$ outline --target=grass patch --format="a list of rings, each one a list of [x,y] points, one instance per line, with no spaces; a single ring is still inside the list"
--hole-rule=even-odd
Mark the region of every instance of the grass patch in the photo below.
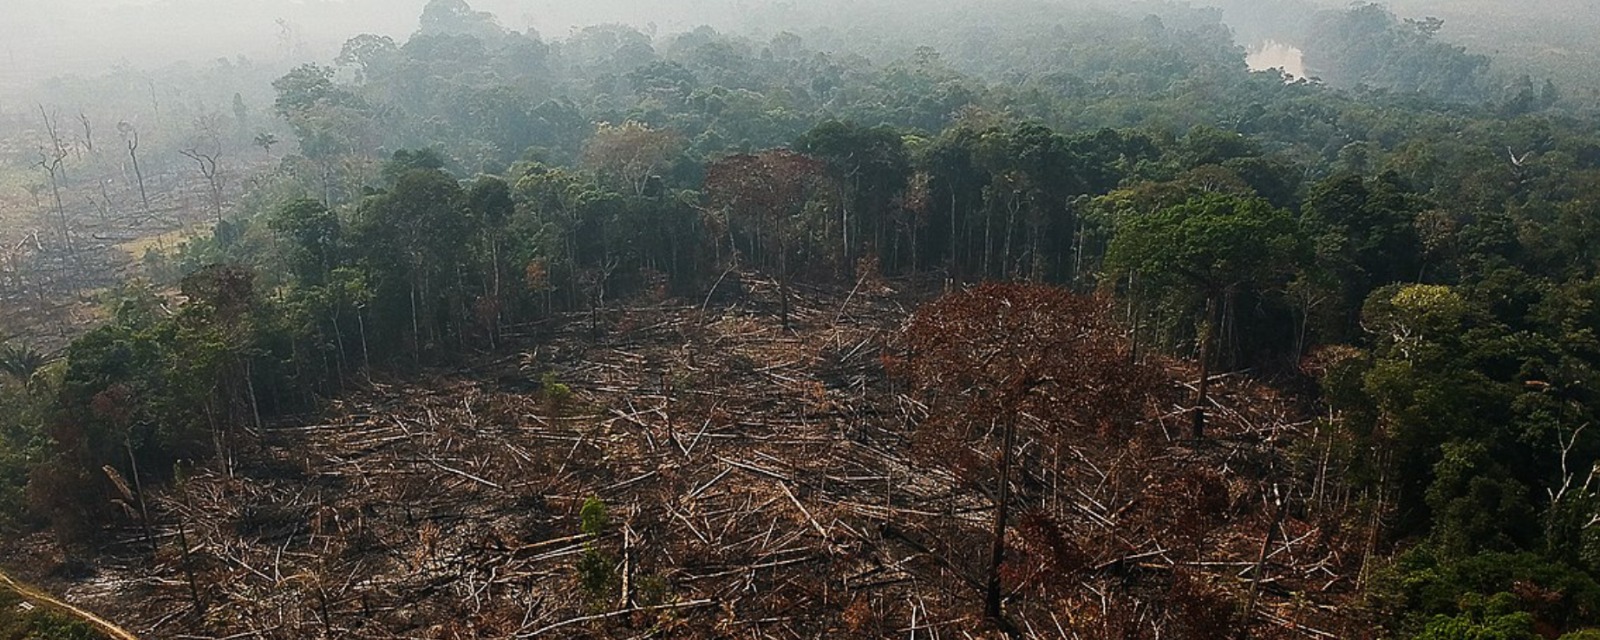
[[[184,228],[160,234],[142,237],[117,245],[118,249],[125,252],[135,260],[142,260],[148,251],[152,250],[165,254],[170,254],[185,242],[198,237],[199,230],[191,228]]]
[[[33,217],[37,213],[33,197],[27,190],[28,185],[35,183],[37,179],[24,170],[0,161],[0,223],[21,223]]]
[[[0,586],[0,640],[104,640],[105,636],[88,624],[44,606],[38,606],[30,603],[19,594],[8,587]]]

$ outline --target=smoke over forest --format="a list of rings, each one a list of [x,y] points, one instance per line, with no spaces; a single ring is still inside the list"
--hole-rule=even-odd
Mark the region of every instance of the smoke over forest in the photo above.
[[[0,85],[14,92],[29,82],[60,74],[95,74],[117,64],[151,68],[182,61],[198,64],[219,58],[247,57],[263,63],[302,62],[331,56],[346,39],[361,32],[400,38],[415,31],[424,0],[66,0],[59,2],[12,0],[0,12]],[[664,35],[704,25],[755,35],[867,26],[914,40],[921,20],[929,11],[942,12],[953,6],[979,24],[1010,7],[1098,7],[1137,13],[1160,9],[1165,0],[1041,0],[1031,3],[905,2],[884,0],[803,2],[772,0],[589,0],[483,0],[475,8],[495,14],[502,26],[519,31],[533,28],[547,38],[561,38],[575,28],[608,23],[626,24]],[[1446,35],[1483,53],[1511,53],[1544,60],[1565,55],[1574,66],[1588,61],[1583,41],[1600,26],[1600,13],[1583,0],[1464,0],[1460,1],[1398,0],[1390,5],[1405,17],[1437,16],[1446,20]],[[1256,46],[1267,40],[1295,45],[1310,13],[1343,5],[1331,0],[1206,0],[1193,4],[1217,6],[1244,46]]]

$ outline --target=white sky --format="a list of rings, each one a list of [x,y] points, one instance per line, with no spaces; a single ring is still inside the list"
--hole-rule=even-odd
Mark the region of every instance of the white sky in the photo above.
[[[328,60],[345,39],[368,31],[402,38],[414,31],[424,0],[0,0],[0,92],[23,81],[65,73],[97,73],[120,61],[147,68],[181,60],[201,61],[244,55],[263,62]],[[817,5],[852,6],[845,0],[544,0],[468,0],[475,8],[497,14],[504,26],[520,30],[533,26],[546,36],[564,36],[573,26],[617,22],[643,27],[653,24],[662,32],[680,31],[710,20],[715,26],[740,25],[744,9],[757,5],[793,7],[796,12],[817,13]],[[1532,7],[1562,23],[1581,22],[1600,23],[1596,0],[1389,0],[1408,13],[1435,8],[1447,21],[1464,11],[1478,13],[1522,12]],[[277,21],[281,18],[293,29],[287,42]],[[1197,5],[1221,1],[1236,4],[1242,0],[1194,0]],[[1348,0],[1318,0],[1329,5],[1343,5]],[[908,3],[937,3],[941,0],[903,0]]]

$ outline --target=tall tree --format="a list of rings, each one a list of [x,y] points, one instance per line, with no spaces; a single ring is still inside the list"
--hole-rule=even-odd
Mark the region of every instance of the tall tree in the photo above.
[[[1195,438],[1203,437],[1207,392],[1217,333],[1224,309],[1231,310],[1240,291],[1266,291],[1283,287],[1309,250],[1296,221],[1290,214],[1258,198],[1210,193],[1148,214],[1135,214],[1119,221],[1106,259],[1115,270],[1136,273],[1144,283],[1173,293],[1189,308],[1201,307],[1198,336],[1200,373],[1192,416],[1192,432]]]
[[[681,135],[672,130],[652,128],[633,120],[620,125],[602,124],[587,144],[584,153],[584,163],[620,185],[635,196],[646,195],[648,185],[653,178],[659,179],[659,175],[683,149],[684,141]]]
[[[891,205],[903,194],[910,177],[910,158],[900,133],[890,127],[867,127],[835,120],[819,124],[795,141],[795,149],[825,161],[839,191],[840,217],[837,236],[841,250],[841,264],[847,272],[852,269],[860,248],[865,247],[880,254],[884,253]]]
[[[736,225],[741,226],[750,237],[753,257],[775,268],[780,288],[782,321],[787,329],[789,322],[788,278],[790,252],[795,248],[798,232],[808,205],[816,199],[824,185],[826,164],[817,158],[785,149],[774,149],[755,154],[737,154],[715,161],[706,171],[705,192],[712,206],[726,217],[730,235]]]
[[[1107,300],[1076,296],[1060,288],[1025,284],[989,284],[947,295],[918,309],[904,330],[900,347],[905,357],[891,363],[912,382],[930,408],[928,418],[917,426],[917,448],[926,457],[978,478],[992,478],[994,511],[984,593],[985,613],[991,620],[1002,621],[1002,578],[1014,471],[1023,441],[1053,449],[1068,445],[1076,433],[1127,433],[1144,414],[1157,379],[1149,368],[1129,364],[1128,345],[1110,316]],[[960,469],[962,460],[976,460],[977,468]],[[981,451],[976,459],[967,452]]]

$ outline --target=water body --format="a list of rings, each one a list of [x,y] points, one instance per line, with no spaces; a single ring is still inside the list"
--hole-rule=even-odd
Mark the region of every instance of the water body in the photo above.
[[[1280,69],[1293,79],[1299,79],[1307,77],[1303,59],[1303,53],[1299,48],[1272,40],[1269,40],[1251,49],[1245,61],[1252,70],[1261,71]]]

